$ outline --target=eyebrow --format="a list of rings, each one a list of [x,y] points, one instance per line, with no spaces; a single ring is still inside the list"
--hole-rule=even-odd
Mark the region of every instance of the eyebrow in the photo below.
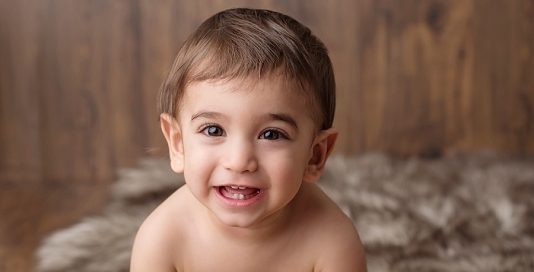
[[[289,124],[290,125],[296,129],[297,133],[299,129],[297,123],[294,118],[293,119],[290,115],[284,114],[269,114],[270,118],[273,120],[282,121]]]
[[[221,113],[205,111],[203,111],[196,114],[192,115],[191,120],[192,121],[198,118],[216,119],[219,119],[224,118],[224,114],[223,116]]]

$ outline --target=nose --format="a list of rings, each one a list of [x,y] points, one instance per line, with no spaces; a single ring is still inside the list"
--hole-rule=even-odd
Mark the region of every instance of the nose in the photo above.
[[[236,140],[228,144],[225,156],[223,156],[221,164],[222,164],[224,168],[238,173],[252,172],[256,171],[258,167],[258,163],[255,152],[254,144],[250,142],[242,140]]]

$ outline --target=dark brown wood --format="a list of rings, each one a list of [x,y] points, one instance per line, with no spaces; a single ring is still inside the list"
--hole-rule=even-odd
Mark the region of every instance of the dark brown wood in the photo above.
[[[40,72],[42,99],[42,114],[45,118],[41,126],[41,136],[44,140],[43,152],[48,158],[43,164],[43,175],[46,180],[92,180],[109,179],[115,168],[133,164],[137,158],[143,154],[146,137],[144,98],[141,92],[139,46],[139,28],[137,7],[129,1],[50,1],[44,10],[40,52]]]
[[[107,202],[110,188],[109,183],[87,184],[75,184],[56,186],[49,184],[41,186],[6,186],[0,182],[0,272],[33,271],[35,251],[41,243],[41,239],[56,229],[66,227],[75,223],[85,216],[98,214]]]
[[[337,1],[266,1],[252,6],[277,10],[291,15],[310,27],[329,47],[335,68],[338,85],[338,109],[335,124],[341,132],[336,152],[350,154],[378,150],[404,155],[417,154],[437,154],[457,150],[474,150],[484,148],[521,153],[534,153],[534,139],[533,22],[532,1],[433,0],[377,1],[367,0]],[[140,156],[165,155],[166,145],[160,132],[155,104],[158,89],[181,43],[206,18],[217,11],[234,6],[252,5],[246,1],[137,1],[118,1],[88,0],[68,1],[2,0],[1,71],[0,165],[2,182],[96,181],[113,179],[116,168],[133,165]]]
[[[38,28],[39,20],[37,16],[39,7],[35,5],[34,0],[24,0],[20,1],[0,1],[0,183],[6,180],[29,183],[34,183],[40,181],[42,160],[40,151],[41,143],[39,130],[42,118],[39,113],[40,103],[36,58],[38,50]]]

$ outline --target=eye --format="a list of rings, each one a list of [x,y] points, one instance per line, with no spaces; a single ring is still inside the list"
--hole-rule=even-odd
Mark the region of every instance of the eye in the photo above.
[[[215,137],[225,136],[224,135],[224,131],[221,127],[213,125],[208,125],[202,129],[202,133],[203,133],[208,136]]]
[[[259,139],[273,140],[277,140],[282,138],[283,139],[287,139],[287,138],[283,133],[276,130],[270,129],[265,131],[260,135]]]

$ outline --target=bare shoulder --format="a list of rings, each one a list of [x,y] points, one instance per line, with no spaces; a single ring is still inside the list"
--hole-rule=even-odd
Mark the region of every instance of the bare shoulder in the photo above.
[[[184,186],[173,194],[152,212],[143,223],[137,233],[134,243],[131,260],[131,271],[175,271],[176,256],[179,256],[180,245],[183,241],[184,236],[183,234],[185,230],[181,230],[186,224],[179,224],[177,218],[184,217],[180,214],[186,211],[180,207],[185,205],[180,205],[184,198]]]
[[[333,218],[330,223],[324,226],[324,231],[320,235],[321,239],[320,246],[321,244],[317,265],[318,271],[367,271],[366,266],[365,253],[358,234],[352,222],[346,216],[344,219],[338,218]]]
[[[317,187],[313,189],[312,198],[315,202],[315,215],[313,219],[314,227],[312,229],[317,258],[315,271],[367,271],[366,266],[365,253],[358,233],[353,223],[329,197]]]

